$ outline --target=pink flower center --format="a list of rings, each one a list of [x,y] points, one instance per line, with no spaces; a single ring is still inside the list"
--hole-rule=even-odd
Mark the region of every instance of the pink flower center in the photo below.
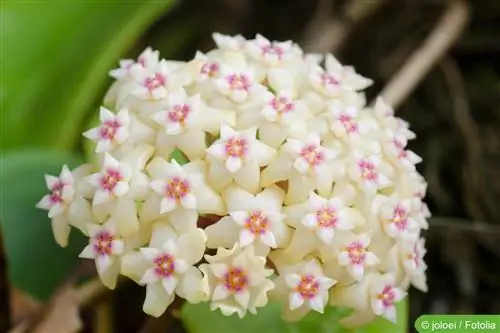
[[[335,210],[328,206],[326,206],[321,209],[315,212],[316,218],[318,223],[321,227],[328,228],[332,228],[336,226],[337,222],[337,218]]]
[[[366,253],[365,248],[360,242],[353,242],[347,246],[347,250],[350,261],[351,260],[352,264],[362,264],[364,261],[366,257]]]
[[[100,128],[100,135],[102,139],[112,140],[115,136],[117,131],[121,126],[119,122],[115,120],[108,120],[103,123]]]
[[[248,151],[248,143],[246,139],[244,138],[240,138],[232,137],[227,140],[224,147],[225,151],[227,157],[242,157],[246,155]]]
[[[320,288],[320,287],[319,283],[315,277],[311,275],[305,275],[307,276],[302,276],[298,286],[297,285],[296,291],[305,299],[310,299],[314,298],[317,294]]]
[[[239,74],[233,73],[235,74],[230,74],[227,78],[228,83],[230,87],[230,89],[235,90],[241,90],[248,91],[251,85],[251,82],[249,78],[244,74]]]
[[[393,218],[392,216],[392,221],[398,230],[403,231],[407,228],[408,222],[407,214],[406,209],[399,205],[397,205],[394,209]]]
[[[112,247],[113,243],[111,243],[115,240],[115,236],[110,233],[106,231],[100,231],[94,238],[94,242],[93,247],[96,254],[96,255],[101,256],[108,256],[112,254]]]
[[[255,211],[250,213],[250,215],[245,222],[245,228],[247,229],[254,234],[264,234],[267,230],[269,226],[269,220],[266,216],[266,215],[259,211]]]
[[[52,186],[51,191],[50,200],[53,204],[60,203],[63,201],[62,196],[62,192],[65,185],[62,181],[58,181]]]
[[[202,67],[200,73],[206,75],[211,78],[215,77],[219,72],[220,68],[219,64],[218,64],[214,62],[206,62]]]
[[[321,81],[323,86],[339,86],[340,82],[340,80],[332,75],[331,75],[327,73],[323,73],[321,76]]]
[[[154,75],[149,77],[145,79],[144,86],[151,92],[156,89],[163,87],[166,84],[167,80],[166,76],[165,76],[160,73],[155,73]]]
[[[175,262],[174,257],[168,254],[163,254],[153,260],[154,270],[155,274],[160,277],[168,277],[172,275],[175,271]]]
[[[191,110],[188,104],[181,104],[179,105],[175,105],[168,113],[168,117],[169,121],[183,124],[186,120],[189,115]]]
[[[290,112],[294,109],[294,105],[288,98],[284,97],[276,97],[271,100],[270,105],[278,114],[285,114]]]
[[[275,55],[280,60],[282,60],[284,54],[284,50],[281,47],[273,45],[266,45],[268,46],[264,46],[261,48],[264,55],[268,54],[271,55]]]
[[[189,193],[190,189],[190,185],[188,181],[179,177],[174,177],[168,181],[166,186],[165,189],[165,196],[172,199],[176,200],[178,202],[187,194]]]
[[[300,153],[300,157],[301,157],[307,161],[311,166],[316,166],[324,162],[325,157],[321,147],[315,145],[309,144],[311,145],[307,145],[303,148],[302,149]]]
[[[223,278],[223,282],[225,287],[228,291],[236,293],[242,291],[248,287],[249,283],[248,276],[245,270],[237,267],[231,267],[226,273]]]
[[[123,180],[123,178],[121,174],[118,170],[112,169],[111,168],[106,170],[104,175],[101,178],[101,186],[104,190],[109,191],[113,191],[113,190],[116,186],[118,182]]]
[[[381,300],[385,308],[393,306],[395,299],[395,294],[394,290],[392,286],[385,286],[381,293],[377,294],[377,299]]]
[[[340,114],[339,121],[341,122],[345,129],[347,133],[354,133],[358,132],[359,128],[358,124],[357,122],[353,120],[351,116],[346,114],[342,114],[341,116]]]
[[[361,174],[361,176],[364,180],[371,181],[377,181],[378,177],[377,173],[375,171],[375,165],[371,162],[367,160],[362,160],[358,162],[358,166]]]

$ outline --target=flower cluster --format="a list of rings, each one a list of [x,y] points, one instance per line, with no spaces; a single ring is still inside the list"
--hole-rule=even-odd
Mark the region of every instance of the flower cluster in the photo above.
[[[346,306],[355,310],[341,322],[352,327],[382,316],[391,321],[396,321],[395,303],[404,298],[410,285],[426,291],[424,243],[419,231],[427,228],[428,209],[423,200],[427,184],[414,167],[421,159],[405,146],[415,136],[406,122],[394,116],[392,108],[380,98],[368,106],[362,91],[373,83],[329,54],[324,56],[306,54],[293,42],[273,42],[259,35],[252,40],[215,33],[214,38],[217,48],[205,54],[200,52],[189,63],[160,59],[158,52],[148,48],[135,60],[124,60],[109,74],[117,80],[110,89],[100,110],[100,125],[84,133],[85,137],[95,142],[96,165],[88,164],[71,171],[65,165],[59,177],[45,176],[50,193],[37,206],[48,211],[56,241],[66,247],[71,227],[75,227],[90,238],[80,257],[94,260],[100,278],[107,287],[114,288],[120,273],[147,287],[143,311],[153,316],[160,316],[177,296],[193,303],[208,302],[213,310],[219,309],[224,315],[255,313],[270,301],[282,302],[285,319],[297,320],[311,311],[323,312],[326,306]]]

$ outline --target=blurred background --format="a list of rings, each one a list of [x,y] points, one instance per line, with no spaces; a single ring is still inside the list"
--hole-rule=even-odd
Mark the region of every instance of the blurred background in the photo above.
[[[83,161],[87,150],[80,134],[95,121],[98,108],[111,81],[107,74],[123,58],[135,58],[147,45],[158,49],[164,58],[189,60],[197,50],[206,51],[214,47],[211,33],[239,34],[252,39],[257,32],[272,40],[295,40],[308,52],[333,52],[345,65],[353,65],[359,73],[374,80],[375,84],[366,91],[370,101],[380,93],[396,106],[396,114],[409,122],[418,136],[409,147],[424,159],[417,167],[429,183],[427,201],[433,214],[426,234],[429,293],[424,294],[411,289],[408,307],[409,318],[402,329],[377,327],[359,332],[412,332],[415,319],[422,313],[500,313],[500,86],[500,2],[491,0],[283,0],[67,1],[1,1],[1,55],[0,276],[0,333],[15,327],[15,332],[76,332],[80,326],[83,332],[213,332],[200,329],[200,324],[219,332],[248,331],[285,331],[272,317],[250,323],[232,322],[233,326],[220,326],[205,309],[186,313],[177,309],[157,320],[148,319],[141,312],[143,289],[125,282],[116,292],[108,293],[92,281],[93,269],[79,263],[76,257],[85,241],[74,234],[68,249],[62,250],[55,245],[47,218],[33,207],[44,192],[43,173],[57,173],[64,162],[74,167]],[[332,314],[294,328],[287,327],[286,332],[341,332],[330,324],[336,317]]]

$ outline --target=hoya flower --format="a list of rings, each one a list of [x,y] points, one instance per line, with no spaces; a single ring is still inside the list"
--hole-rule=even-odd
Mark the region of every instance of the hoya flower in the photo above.
[[[116,280],[118,276],[120,268],[120,264],[119,257],[123,254],[125,245],[124,241],[119,236],[116,231],[115,220],[110,219],[102,225],[94,224],[88,224],[89,243],[79,255],[81,258],[94,259],[97,271],[102,282],[110,289],[114,289],[116,284]]]
[[[385,153],[389,161],[397,167],[403,168],[411,171],[415,170],[415,165],[421,162],[423,160],[416,154],[410,150],[406,149],[407,141],[404,137],[399,137],[393,134],[387,134],[385,139],[387,143],[383,145]]]
[[[426,292],[428,288],[427,289],[426,274],[427,266],[423,258],[426,254],[425,243],[425,239],[416,237],[415,238],[395,244],[391,252],[394,261],[395,269],[399,274],[399,277],[405,285],[406,284],[410,283],[421,291]]]
[[[147,197],[142,206],[140,214],[142,220],[146,222],[155,220],[166,214],[171,225],[179,232],[186,231],[195,228],[199,214],[222,214],[224,211],[224,205],[219,195],[206,184],[203,172],[205,164],[192,162],[181,167],[174,158],[170,163],[159,157],[157,157],[151,161],[147,167],[147,171],[151,178],[150,186],[152,190]]]
[[[363,279],[361,283],[354,284],[340,288],[332,288],[330,303],[340,306],[346,306],[356,310],[350,315],[342,319],[341,322],[344,326],[351,329],[362,326],[371,321],[378,315],[390,321],[395,323],[397,318],[396,309],[395,305],[405,297],[407,293],[396,286],[394,275],[390,273],[384,274],[376,273],[372,273]]]
[[[352,160],[351,165],[348,169],[348,173],[351,179],[358,184],[359,187],[365,192],[374,194],[377,191],[391,185],[391,182],[382,171],[384,166],[380,155],[373,154],[375,155],[366,156],[365,154],[355,153]]]
[[[117,146],[124,143],[128,139],[129,133],[128,128],[130,124],[130,118],[127,110],[122,110],[116,114],[116,115],[109,110],[101,106],[100,113],[100,117],[101,125],[84,133],[84,136],[98,143],[95,150],[96,153],[109,152]]]
[[[218,248],[216,255],[212,256],[206,255],[205,258],[208,263],[200,265],[200,269],[204,275],[203,285],[208,292],[212,310],[219,309],[225,315],[231,315],[235,313],[241,318],[248,312],[255,314],[257,313],[257,308],[265,306],[268,302],[267,292],[274,288],[274,283],[269,278],[273,273],[273,271],[265,268],[266,261],[265,257],[255,256],[253,247],[249,246],[242,249],[237,242],[231,249]]]
[[[299,320],[311,311],[323,313],[324,309],[328,302],[330,288],[337,283],[336,281],[324,275],[322,268],[318,261],[314,259],[295,264],[291,264],[284,262],[280,262],[279,255],[273,257],[273,261],[278,268],[279,275],[276,281],[276,287],[270,293],[271,298],[285,303],[284,308],[283,319],[291,321],[295,321]]]
[[[333,55],[329,54],[326,57],[326,68],[324,69],[318,66],[312,67],[309,74],[309,78],[312,85],[316,90],[327,96],[333,97],[338,96],[344,91],[359,91],[364,89],[371,85],[372,81],[357,74],[353,68],[349,66],[342,66],[338,60]]]
[[[324,193],[330,192],[332,188],[334,173],[330,164],[339,153],[335,150],[322,146],[320,138],[317,133],[312,133],[302,140],[288,139],[282,147],[280,156],[273,161],[262,173],[262,185],[266,186],[270,184],[284,180],[289,180],[287,198],[285,202],[289,204],[297,203],[305,199],[310,191],[317,189]]]
[[[258,126],[259,130],[259,138],[263,143],[277,149],[288,137],[299,138],[307,135],[307,120],[310,116],[308,111],[304,102],[294,99],[291,89],[284,89],[272,94],[270,93],[266,95],[265,105],[261,106],[260,103],[254,108],[252,108],[246,112],[242,112],[238,117],[238,125],[247,127]]]
[[[282,64],[286,61],[291,59],[295,55],[297,55],[297,49],[293,47],[292,41],[278,42],[275,41],[271,42],[266,38],[259,34],[257,34],[254,40],[246,42],[246,48],[250,55],[256,60],[262,63],[266,66],[277,66]]]
[[[374,266],[379,263],[379,259],[371,252],[368,249],[371,240],[369,234],[359,234],[355,235],[353,234],[343,240],[337,256],[338,264],[346,269],[350,276],[357,281],[361,281],[364,275],[365,268]]]
[[[251,128],[244,131],[236,131],[227,125],[222,125],[220,131],[220,139],[216,140],[207,150],[208,155],[214,159],[210,164],[209,169],[209,176],[214,187],[220,190],[227,186],[233,179],[236,184],[251,192],[257,191],[260,179],[260,168],[269,164],[275,154],[275,150],[256,139],[256,132],[257,128]]]
[[[389,237],[398,238],[410,237],[412,233],[418,230],[418,224],[412,217],[412,201],[407,199],[406,200],[392,197],[387,199],[387,201],[380,207],[380,216],[383,228],[385,232]]]
[[[159,51],[154,50],[150,47],[148,47],[140,54],[136,61],[132,59],[124,59],[119,61],[120,68],[114,69],[110,71],[110,76],[111,76],[117,79],[121,79],[128,78],[130,74],[131,68],[134,66],[139,66],[146,69],[154,68],[159,61]]]
[[[157,223],[153,227],[151,241],[147,247],[140,247],[139,252],[129,254],[124,257],[124,261],[135,260],[131,271],[126,274],[138,280],[140,284],[146,286],[146,296],[143,308],[146,313],[156,317],[161,316],[177,295],[193,303],[201,301],[204,296],[201,288],[202,274],[195,266],[204,256],[206,236],[201,229],[193,229],[179,235],[167,224]]]
[[[81,180],[90,173],[92,169],[92,165],[84,165],[72,171],[69,170],[68,166],[64,165],[59,176],[45,175],[45,181],[47,187],[51,193],[46,195],[37,203],[36,207],[48,211],[48,216],[51,220],[54,237],[57,243],[63,247],[67,247],[71,226],[79,228],[86,235],[86,224],[95,220],[90,204],[86,198],[90,195],[91,191]]]
[[[307,201],[303,203],[286,207],[284,208],[284,212],[287,216],[286,222],[297,230],[294,234],[292,241],[285,251],[290,253],[295,252],[301,257],[313,251],[319,246],[332,244],[337,232],[351,230],[363,222],[362,216],[356,209],[349,207],[345,204],[345,200],[341,197],[324,198],[313,192],[311,192]]]
[[[156,65],[149,68],[145,68],[142,66],[133,66],[131,69],[131,75],[134,80],[131,86],[131,94],[143,100],[158,100],[167,97],[168,90],[182,86],[182,82],[181,80],[175,71],[178,67],[177,63],[164,60],[160,60]]]
[[[228,216],[224,217],[214,224],[205,229],[208,238],[207,247],[214,248],[222,247],[231,248],[234,243],[238,242],[242,248],[253,244],[256,255],[266,256],[272,248],[284,245],[288,239],[289,230],[283,222],[284,216],[281,211],[284,198],[284,192],[277,187],[269,187],[260,193],[254,195],[236,186],[231,186],[223,192],[222,197],[227,204]]]
[[[139,221],[137,215],[137,208],[135,204],[136,200],[144,198],[147,192],[147,178],[142,171],[144,163],[149,159],[150,151],[147,146],[139,146],[119,161],[106,152],[103,163],[100,171],[87,177],[88,183],[94,187],[95,191],[92,204],[94,212],[99,220],[103,220],[111,216],[115,217],[119,234],[125,237],[131,235],[139,230]]]
[[[218,33],[213,33],[213,38],[215,42],[219,49],[229,51],[240,51],[244,48],[245,44],[246,41],[244,37],[240,35],[231,36],[225,35]]]
[[[93,205],[104,204],[123,196],[129,191],[130,187],[131,170],[129,165],[122,164],[110,155],[106,154],[101,171],[92,175],[88,179],[89,183],[97,189],[93,201]]]

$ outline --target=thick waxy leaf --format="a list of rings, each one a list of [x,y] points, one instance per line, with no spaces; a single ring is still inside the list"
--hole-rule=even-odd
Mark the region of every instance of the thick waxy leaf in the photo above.
[[[407,326],[407,313],[406,302],[401,302],[398,306],[398,321],[397,325],[391,323],[384,319],[380,318],[376,320],[368,326],[352,331],[342,328],[338,321],[345,316],[349,311],[345,309],[340,309],[329,307],[325,310],[325,314],[311,313],[297,323],[287,323],[280,318],[281,310],[280,305],[272,302],[265,307],[259,309],[257,315],[249,315],[242,319],[240,319],[235,315],[227,317],[222,315],[219,310],[211,312],[209,304],[203,303],[194,305],[190,304],[183,305],[182,313],[182,317],[187,328],[190,333],[255,333],[262,332],[285,333],[308,333],[312,332],[317,333],[405,333]]]
[[[139,36],[176,1],[172,0],[159,1],[144,0],[142,1],[92,1],[38,2],[16,1],[2,2],[2,58],[1,93],[3,128],[3,139],[0,144],[0,148],[10,148],[21,145],[40,146],[70,147],[80,138],[82,125],[88,112],[98,103],[110,82],[107,71],[117,66],[118,61],[130,47],[136,43]]]

